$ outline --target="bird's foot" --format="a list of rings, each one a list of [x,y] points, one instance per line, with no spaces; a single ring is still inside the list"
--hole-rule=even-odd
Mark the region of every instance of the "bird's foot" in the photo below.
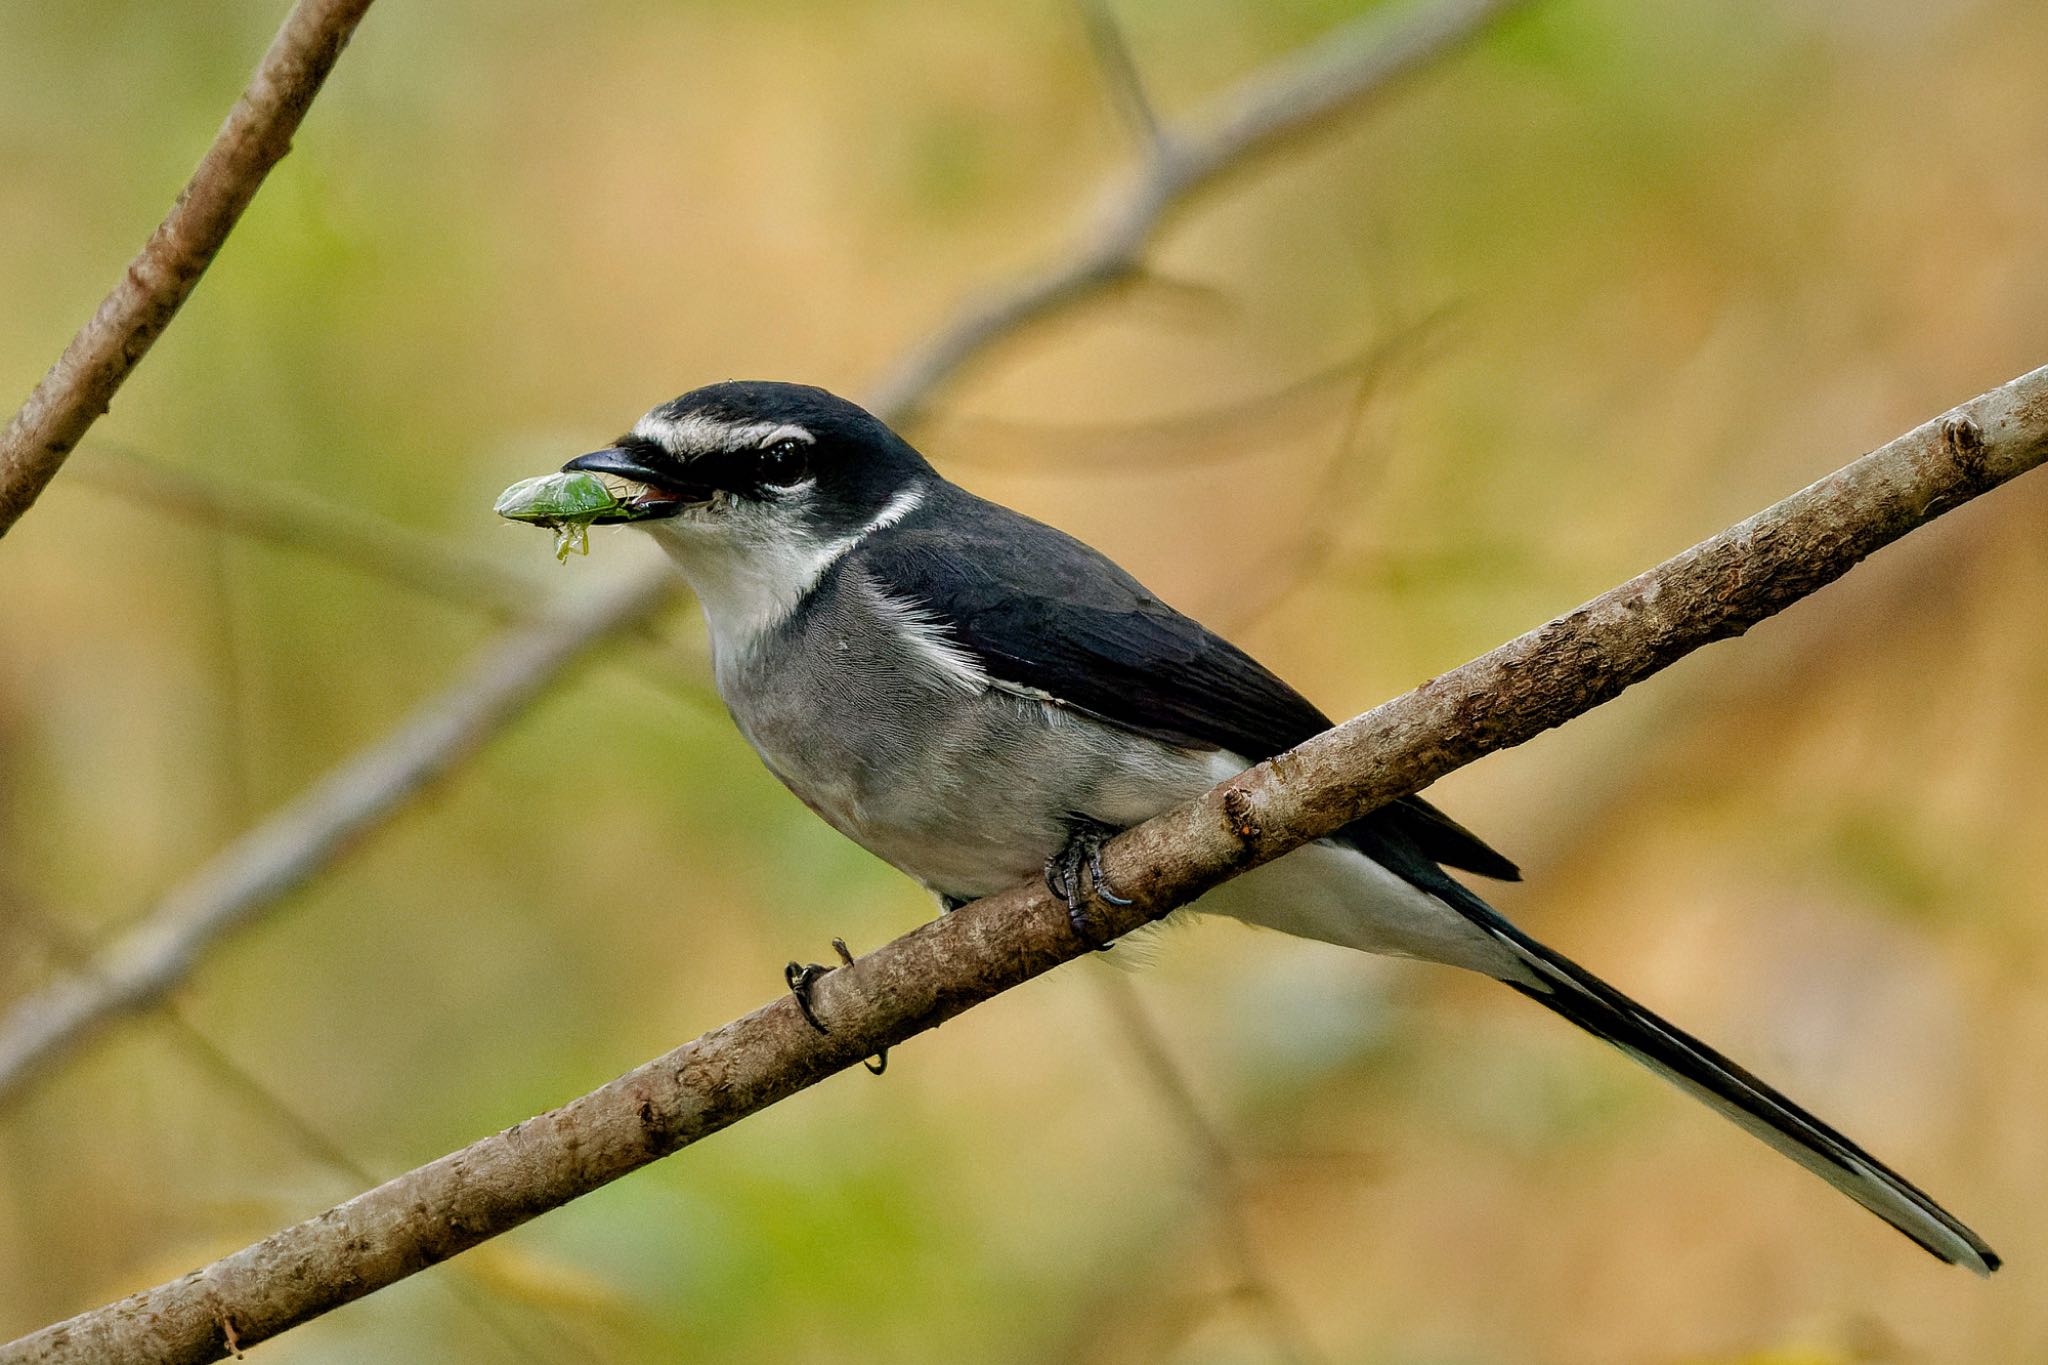
[[[811,991],[816,981],[833,969],[817,963],[801,964],[792,960],[785,966],[785,979],[791,994],[806,1021],[820,1034],[829,1034],[830,1030],[818,1017],[811,1002]]]
[[[1077,814],[1070,825],[1068,842],[1045,865],[1045,884],[1050,892],[1065,903],[1070,924],[1079,939],[1101,952],[1111,947],[1090,913],[1088,905],[1090,894],[1113,906],[1128,906],[1134,902],[1118,893],[1106,876],[1102,863],[1102,846],[1121,830]],[[1082,884],[1085,872],[1088,885]]]
[[[816,963],[801,964],[792,960],[785,966],[785,980],[805,1020],[820,1034],[829,1034],[830,1030],[816,1014],[811,999],[811,991],[816,982],[836,968]],[[873,1075],[881,1075],[886,1070],[888,1049],[884,1048],[873,1060],[864,1060],[863,1064]],[[831,942],[842,966],[852,966],[854,959],[843,938],[835,938]]]

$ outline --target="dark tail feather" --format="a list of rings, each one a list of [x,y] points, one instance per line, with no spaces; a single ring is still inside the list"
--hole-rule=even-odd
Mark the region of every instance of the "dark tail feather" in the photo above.
[[[1502,978],[1506,983],[1684,1089],[1866,1207],[1939,1259],[1987,1276],[2000,1266],[2000,1257],[1971,1230],[1915,1186],[1845,1136],[1710,1047],[1653,1014],[1573,962],[1522,933],[1472,893],[1446,878],[1459,895],[1431,888],[1496,937],[1526,968],[1526,979]]]

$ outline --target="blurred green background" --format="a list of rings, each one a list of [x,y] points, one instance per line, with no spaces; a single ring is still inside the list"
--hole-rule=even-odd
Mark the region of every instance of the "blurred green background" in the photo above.
[[[281,1361],[1050,1360],[1767,1363],[2014,1361],[2048,1358],[2046,917],[2047,480],[2038,475],[1941,521],[1812,601],[1542,740],[1456,775],[1436,795],[1529,869],[1499,901],[1527,926],[1778,1082],[1934,1191],[2008,1257],[1991,1285],[1938,1265],[1807,1175],[1589,1040],[1488,984],[1208,923],[1160,936],[1149,969],[1067,968],[900,1050],[883,1081],[853,1073],[446,1266],[258,1349]],[[499,489],[612,435],[653,402],[723,376],[802,378],[857,395],[969,293],[1050,255],[1132,148],[1068,3],[383,3],[192,302],[0,556],[0,1004],[25,995],[447,681],[496,629],[487,611],[300,549],[222,533],[171,509],[123,456],[378,515],[548,591],[583,592],[649,558],[627,531],[558,570],[543,537],[490,517]],[[911,434],[950,475],[1091,540],[1345,715],[1549,617],[2048,354],[2048,9],[2031,2],[1699,5],[1554,0],[1517,17],[1380,108],[1204,199],[1153,253],[1158,281],[1093,303],[1001,350],[945,391]],[[577,1092],[771,997],[783,960],[875,945],[931,912],[915,887],[826,830],[764,772],[708,696],[695,613],[680,609],[655,640],[621,645],[195,975],[165,1017],[133,1019],[0,1112],[0,1338],[158,1281]],[[0,6],[0,394],[25,394],[163,212],[277,24],[279,1]],[[1122,0],[1116,12],[1169,115],[1351,16],[1337,0]],[[1224,1180],[1143,1042],[1160,1044],[1235,1162]]]

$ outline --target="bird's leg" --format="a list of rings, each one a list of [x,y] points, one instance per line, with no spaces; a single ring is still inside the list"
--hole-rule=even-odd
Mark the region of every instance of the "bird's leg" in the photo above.
[[[950,913],[969,903],[969,899],[945,894],[938,894],[937,898],[943,913]]]
[[[810,997],[815,982],[835,969],[818,963],[800,964],[792,960],[785,967],[785,980],[804,1018],[820,1034],[829,1034],[830,1030],[815,1013]],[[864,1060],[863,1064],[873,1075],[881,1075],[886,1070],[888,1049],[883,1048],[873,1060]],[[843,966],[853,966],[854,958],[843,938],[834,937],[831,943]]]
[[[1122,831],[1079,813],[1070,813],[1068,841],[1045,865],[1045,883],[1049,891],[1066,904],[1069,921],[1078,938],[1098,950],[1107,951],[1111,944],[1103,939],[1087,909],[1090,893],[1111,905],[1128,906],[1134,902],[1118,893],[1108,880],[1102,865],[1102,847],[1106,841]],[[1083,887],[1083,873],[1087,873],[1087,888]]]

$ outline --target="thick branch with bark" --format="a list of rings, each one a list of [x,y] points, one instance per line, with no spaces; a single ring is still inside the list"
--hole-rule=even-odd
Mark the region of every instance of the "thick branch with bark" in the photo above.
[[[313,790],[264,820],[155,905],[103,955],[95,971],[58,982],[14,1006],[0,1023],[0,1103],[121,1015],[149,1008],[186,977],[231,930],[250,924],[327,865],[332,857],[405,807],[426,783],[521,716],[590,646],[644,626],[681,591],[671,569],[658,564],[633,581],[638,605],[516,630],[489,648],[480,669],[499,685],[477,692],[468,674],[425,704],[392,736],[343,763]],[[886,420],[901,421],[961,366],[1019,330],[1127,276],[1167,214],[1228,174],[1333,122],[1459,46],[1526,0],[1438,0],[1402,11],[1390,22],[1377,14],[1343,27],[1301,53],[1254,73],[1183,123],[1161,128],[1164,152],[1106,188],[1107,228],[1078,242],[1070,254],[1021,282],[992,304],[972,303],[906,358],[870,405]],[[373,791],[363,779],[382,771],[389,784]],[[490,661],[526,670],[515,677]]]
[[[273,166],[290,150],[292,137],[372,0],[298,0],[218,134],[170,211],[116,285],[0,434],[0,537],[30,507],[191,292]]]
[[[1035,881],[931,922],[818,981],[812,1001],[831,1033],[813,1031],[789,997],[780,998],[562,1107],[475,1143],[191,1274],[0,1347],[0,1365],[210,1361],[390,1284],[635,1170],[1089,950],[1071,931],[1064,906]],[[1868,555],[1927,521],[2048,460],[2048,367],[1979,397],[1561,617],[1318,737],[1115,839],[1104,852],[1109,875],[1134,903],[1095,908],[1110,933],[1127,933],[1233,876],[1334,830],[1486,753],[1518,744],[1595,706],[1704,645],[1733,636],[1838,578]]]

